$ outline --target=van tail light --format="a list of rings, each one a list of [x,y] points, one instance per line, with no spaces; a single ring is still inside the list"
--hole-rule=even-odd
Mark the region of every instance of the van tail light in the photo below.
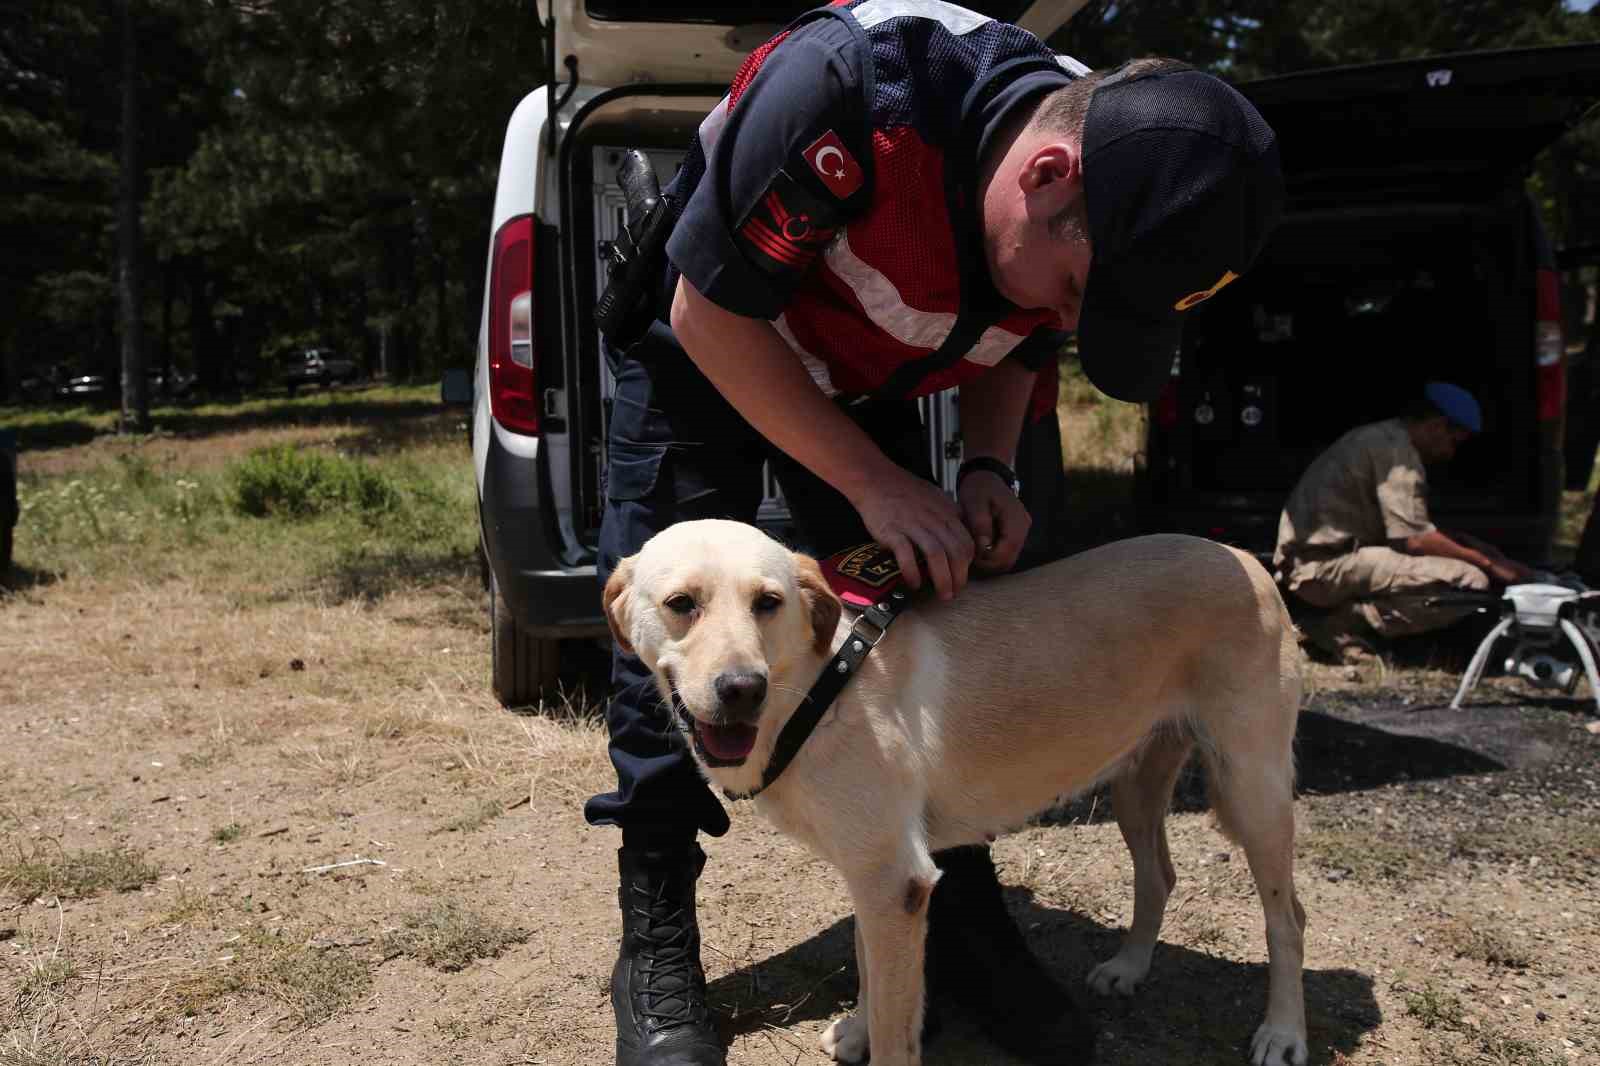
[[[1175,379],[1169,379],[1153,404],[1153,414],[1156,425],[1164,431],[1172,431],[1177,425],[1179,412],[1178,395],[1178,387]]]
[[[1536,273],[1536,307],[1534,345],[1536,372],[1537,417],[1542,421],[1556,421],[1564,416],[1566,401],[1566,373],[1561,319],[1558,275],[1553,269],[1538,269]]]
[[[539,432],[539,406],[536,393],[537,353],[535,349],[532,292],[534,248],[534,224],[531,214],[509,219],[495,235],[491,266],[489,321],[488,325],[490,410],[494,418],[505,428],[528,436]]]

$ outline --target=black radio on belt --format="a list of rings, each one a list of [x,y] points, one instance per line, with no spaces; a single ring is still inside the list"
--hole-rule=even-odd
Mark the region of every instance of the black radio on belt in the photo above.
[[[607,285],[595,309],[595,320],[602,335],[618,348],[638,338],[655,315],[654,297],[664,264],[665,245],[677,216],[671,197],[662,195],[652,166],[646,154],[636,149],[624,152],[616,176],[625,200],[625,225],[607,251]]]

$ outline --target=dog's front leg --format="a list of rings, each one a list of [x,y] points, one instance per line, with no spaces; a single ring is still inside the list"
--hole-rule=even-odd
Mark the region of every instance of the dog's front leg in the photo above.
[[[924,962],[928,908],[938,871],[925,850],[913,861],[881,867],[861,877],[848,877],[855,909],[858,934],[858,966],[862,967],[863,1002],[856,1016],[867,1018],[871,1059],[875,1066],[921,1066],[921,1036],[924,1008]]]
[[[825,1053],[838,1062],[847,1063],[861,1063],[867,1061],[869,1049],[869,969],[868,956],[861,923],[858,918],[854,923],[855,958],[858,972],[858,996],[855,1010],[831,1024],[823,1034],[821,1046]]]

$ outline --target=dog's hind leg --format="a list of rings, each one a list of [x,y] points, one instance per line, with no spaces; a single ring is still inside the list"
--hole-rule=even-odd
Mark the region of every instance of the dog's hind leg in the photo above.
[[[1208,759],[1214,805],[1222,830],[1244,849],[1264,908],[1269,962],[1269,996],[1265,1019],[1252,1038],[1250,1060],[1258,1066],[1303,1066],[1308,1056],[1302,980],[1305,914],[1297,896],[1293,878],[1294,834],[1292,743],[1293,717],[1283,736],[1271,739],[1258,734],[1234,744],[1219,745],[1220,758]]]
[[[1115,815],[1133,861],[1135,883],[1134,918],[1117,955],[1093,968],[1086,981],[1097,994],[1131,995],[1147,973],[1163,920],[1166,904],[1176,881],[1165,830],[1165,819],[1176,780],[1192,748],[1192,742],[1176,732],[1161,732],[1151,739],[1132,764],[1112,784],[1112,799]]]

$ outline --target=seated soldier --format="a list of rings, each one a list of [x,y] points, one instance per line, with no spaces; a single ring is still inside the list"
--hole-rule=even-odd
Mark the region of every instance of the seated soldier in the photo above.
[[[1509,584],[1534,580],[1534,571],[1468,534],[1441,532],[1428,518],[1425,463],[1447,463],[1460,445],[1482,429],[1480,404],[1465,388],[1435,381],[1425,386],[1423,397],[1407,415],[1351,429],[1314,461],[1292,491],[1281,516],[1274,561],[1280,583],[1304,604],[1330,610],[1301,624],[1308,641],[1340,662],[1357,662],[1373,654],[1370,638],[1412,635],[1442,628],[1472,612],[1473,605],[1428,602],[1449,591],[1487,591],[1493,582]]]

